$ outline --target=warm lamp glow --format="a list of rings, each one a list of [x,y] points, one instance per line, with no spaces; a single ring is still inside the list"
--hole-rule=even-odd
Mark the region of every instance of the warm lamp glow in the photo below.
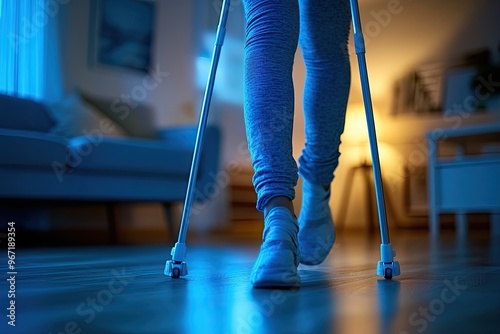
[[[371,156],[367,124],[364,105],[363,103],[354,103],[348,105],[346,116],[346,120],[344,132],[342,136],[342,145],[341,150],[343,155],[349,160],[354,161],[358,164],[361,162],[371,164]],[[376,117],[375,121],[378,151],[381,164],[385,166],[393,164],[397,165],[398,155],[394,149],[388,144],[381,142],[380,135],[384,129],[383,119],[377,119]]]
[[[342,142],[349,145],[362,145],[368,143],[368,133],[366,121],[365,111],[363,103],[358,103],[354,104],[350,104],[347,109],[345,126],[343,135],[342,136]]]
[[[368,144],[368,131],[365,110],[363,102],[349,104],[347,108],[344,132],[342,136],[342,142],[348,145],[355,145]],[[379,113],[377,108],[373,105],[373,110],[377,139],[379,143],[382,137],[387,137],[387,134],[395,130],[391,129],[386,119]]]

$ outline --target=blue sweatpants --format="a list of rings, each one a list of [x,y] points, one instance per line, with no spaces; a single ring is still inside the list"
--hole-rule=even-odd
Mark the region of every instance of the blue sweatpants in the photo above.
[[[244,88],[245,100],[244,109],[247,138],[254,171],[253,183],[257,194],[257,209],[262,211],[270,199],[277,196],[295,197],[295,188],[299,174],[311,183],[326,185],[332,181],[339,157],[340,136],[344,127],[346,106],[350,87],[350,67],[347,47],[350,25],[349,0],[244,0],[246,20],[245,65]],[[306,142],[297,165],[292,154],[292,134],[294,111],[294,91],[292,77],[293,62],[298,43],[302,50],[306,73],[303,104]]]

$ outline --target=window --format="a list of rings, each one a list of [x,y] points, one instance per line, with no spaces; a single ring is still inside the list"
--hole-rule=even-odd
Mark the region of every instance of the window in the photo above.
[[[0,93],[40,99],[44,96],[43,87],[45,56],[45,29],[51,18],[43,0],[30,0],[4,1],[0,0],[0,29],[1,33],[0,40]]]

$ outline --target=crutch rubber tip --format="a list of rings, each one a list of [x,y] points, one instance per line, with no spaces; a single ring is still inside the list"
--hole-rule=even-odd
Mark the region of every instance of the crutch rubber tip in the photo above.
[[[378,276],[382,276],[386,279],[392,279],[392,277],[399,276],[400,274],[400,268],[399,263],[398,261],[386,262],[379,261],[377,265],[377,274]]]
[[[184,276],[188,274],[187,264],[184,262],[180,262],[169,260],[168,260],[165,265],[164,274],[173,278],[178,278]]]

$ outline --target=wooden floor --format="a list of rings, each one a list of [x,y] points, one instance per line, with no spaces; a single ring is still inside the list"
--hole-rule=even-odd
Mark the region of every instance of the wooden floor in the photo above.
[[[438,240],[430,240],[426,232],[392,233],[392,242],[401,264],[402,275],[390,281],[377,278],[374,273],[379,256],[379,237],[375,236],[345,234],[338,237],[332,253],[323,265],[312,267],[301,266],[302,287],[293,291],[251,289],[248,277],[258,250],[257,243],[206,242],[188,245],[189,275],[178,280],[163,276],[164,263],[169,257],[170,246],[114,246],[47,248],[16,250],[16,327],[7,326],[6,314],[1,315],[0,333],[96,333],[367,333],[500,333],[500,240],[494,240],[485,232],[472,233],[467,240],[457,240],[453,233],[446,233]],[[7,289],[6,280],[2,279],[0,287],[1,312],[6,313]],[[2,275],[7,272],[5,255],[1,265]]]

